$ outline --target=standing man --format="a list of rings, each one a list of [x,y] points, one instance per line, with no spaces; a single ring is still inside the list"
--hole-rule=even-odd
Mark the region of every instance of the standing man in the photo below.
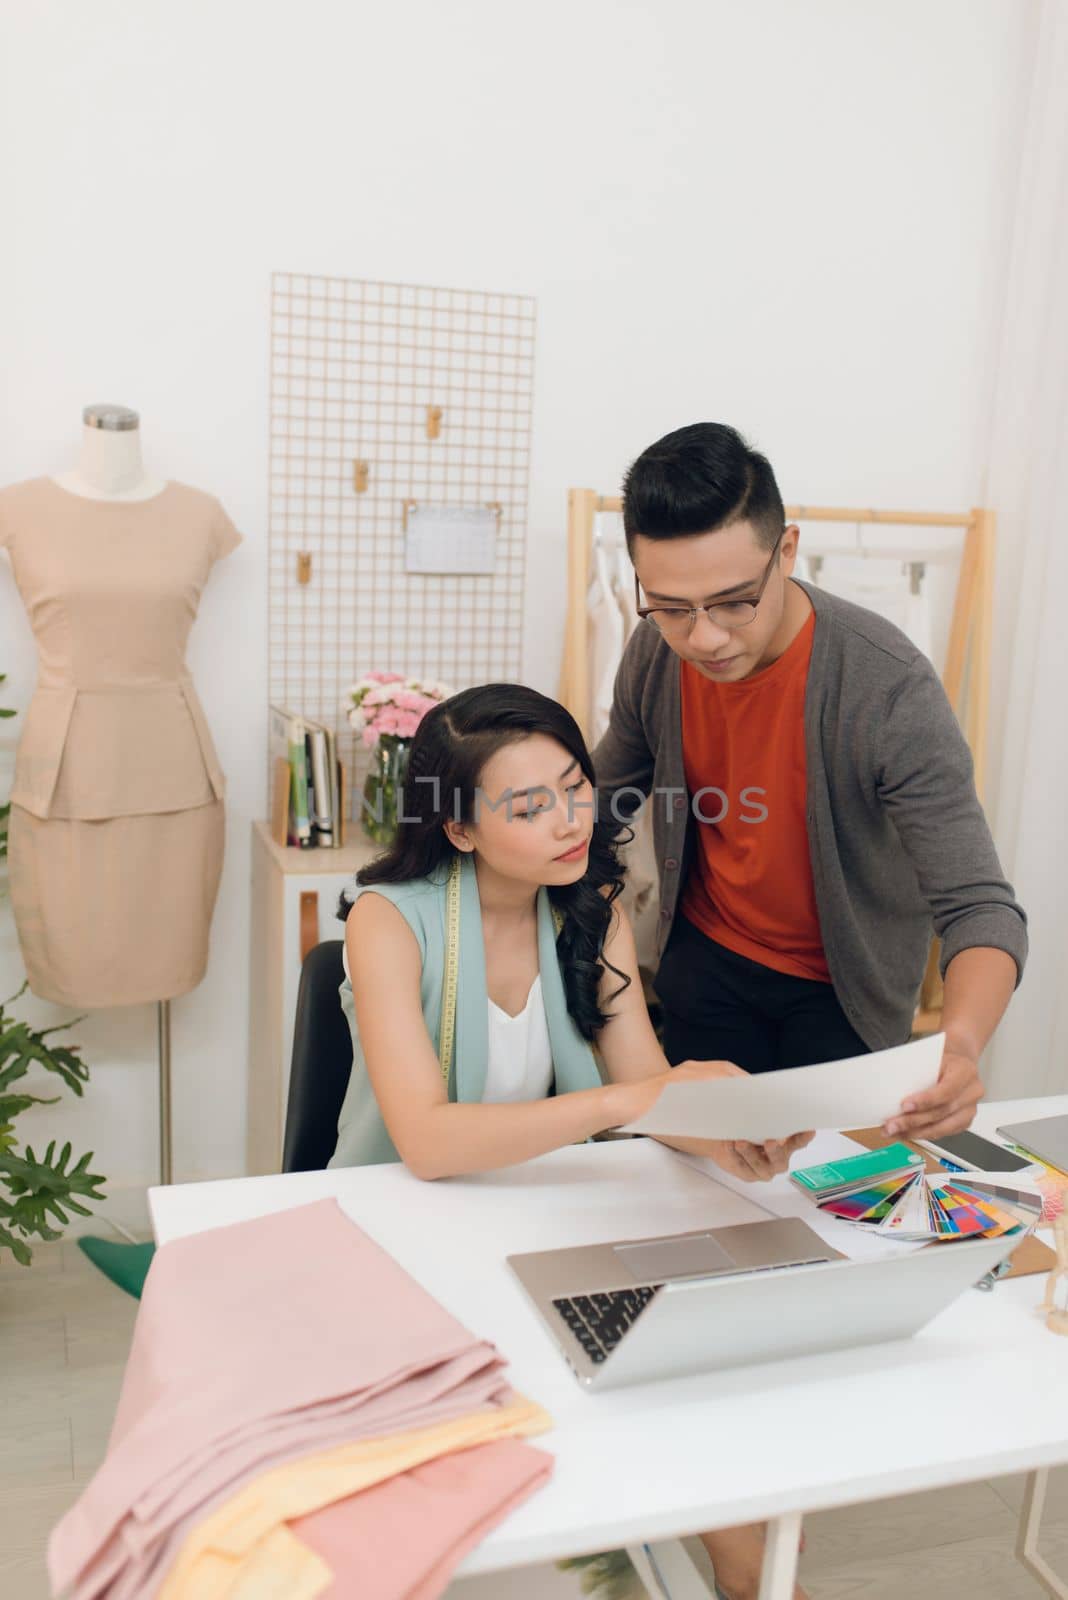
[[[664,1009],[664,1046],[669,1061],[726,1057],[751,1072],[848,1057],[907,1040],[933,931],[942,941],[945,1049],[937,1086],[906,1101],[886,1133],[921,1139],[967,1128],[983,1093],[977,1064],[1020,979],[1027,951],[1026,917],[1004,877],[974,785],[972,757],[936,672],[902,632],[873,612],[792,578],[800,530],[788,524],[771,465],[728,426],[703,422],[673,432],[646,449],[629,469],[624,486],[624,524],[641,617],[618,668],[610,726],[594,753],[600,803],[631,816],[650,796],[661,898],[656,988]]]

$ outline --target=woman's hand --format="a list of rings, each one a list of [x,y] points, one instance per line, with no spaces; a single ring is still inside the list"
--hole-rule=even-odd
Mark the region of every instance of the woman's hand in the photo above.
[[[677,1078],[690,1079],[717,1078],[748,1075],[742,1068],[727,1060],[686,1060],[674,1067],[669,1075]]]
[[[786,1139],[754,1143],[742,1140],[712,1140],[658,1135],[658,1141],[682,1152],[710,1159],[733,1176],[748,1182],[765,1181],[788,1169],[791,1155],[811,1142],[815,1132],[808,1131],[795,1134]],[[605,1123],[605,1128],[617,1128],[639,1119],[654,1105],[664,1086],[673,1079],[698,1080],[747,1075],[742,1068],[727,1060],[687,1060],[667,1072],[636,1081],[608,1085],[603,1091],[612,1121]]]
[[[689,1141],[691,1153],[705,1155],[730,1174],[745,1181],[765,1181],[788,1169],[791,1155],[796,1151],[808,1145],[814,1137],[813,1130],[795,1134],[783,1140],[769,1140],[762,1144],[755,1144],[744,1140],[724,1141]]]
[[[653,1106],[664,1086],[672,1080],[685,1079],[719,1078],[746,1074],[736,1064],[723,1060],[697,1061],[689,1060],[670,1070],[642,1079],[609,1085],[604,1092],[608,1095],[613,1117],[619,1118],[606,1126],[620,1127],[641,1117]]]
[[[788,1169],[791,1155],[811,1142],[815,1132],[808,1131],[795,1134],[784,1140],[771,1140],[761,1143],[738,1140],[663,1139],[674,1148],[710,1159],[730,1174],[746,1182],[765,1181]],[[688,1079],[717,1078],[746,1075],[743,1069],[731,1062],[723,1060],[698,1061],[688,1060],[673,1069],[673,1075]]]

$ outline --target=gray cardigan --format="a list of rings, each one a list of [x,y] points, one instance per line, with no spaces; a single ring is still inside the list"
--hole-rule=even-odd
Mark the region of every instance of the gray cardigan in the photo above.
[[[972,756],[931,661],[897,628],[874,613],[808,584],[802,584],[816,614],[805,702],[808,839],[820,927],[834,990],[854,1028],[873,1050],[907,1040],[933,931],[941,939],[941,971],[963,948],[998,947],[1014,957],[1019,984],[1027,953],[1026,917],[1004,875],[974,786]],[[693,849],[693,822],[684,774],[678,658],[650,622],[641,622],[629,640],[617,675],[609,729],[594,752],[599,808],[621,816],[634,812],[650,792],[661,904],[656,950],[663,954]]]

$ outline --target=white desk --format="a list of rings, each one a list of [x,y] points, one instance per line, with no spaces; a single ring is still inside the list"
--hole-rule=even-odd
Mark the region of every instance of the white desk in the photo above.
[[[467,1557],[462,1574],[484,1573],[596,1550],[668,1541],[702,1530],[767,1519],[771,1524],[762,1600],[791,1595],[801,1513],[1004,1474],[1041,1469],[1068,1461],[1068,1341],[1049,1333],[1037,1311],[1046,1280],[1039,1276],[1001,1283],[989,1294],[970,1290],[912,1340],[590,1395],[581,1389],[504,1263],[506,1253],[751,1220],[750,1201],[723,1189],[650,1140],[575,1146],[507,1171],[426,1186],[397,1166],[223,1181],[150,1190],[150,1207],[159,1242],[331,1196],[444,1305],[478,1335],[493,1340],[510,1361],[514,1385],[550,1411],[556,1429],[539,1443],[557,1457],[554,1478]],[[1068,1110],[1066,1098],[986,1106],[976,1127]],[[1035,1535],[1045,1476],[1039,1473],[1028,1503]]]

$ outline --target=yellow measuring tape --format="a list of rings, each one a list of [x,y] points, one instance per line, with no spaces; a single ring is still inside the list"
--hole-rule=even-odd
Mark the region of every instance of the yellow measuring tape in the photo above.
[[[439,1057],[443,1079],[447,1090],[449,1081],[453,1050],[456,1008],[460,918],[460,882],[461,862],[457,854],[451,863],[446,892],[446,943],[439,1050]]]
[[[446,890],[446,943],[439,1042],[439,1059],[443,1080],[448,1091],[453,1054],[458,983],[461,857],[457,854],[451,862]],[[553,905],[551,909],[557,938],[564,924],[563,914]]]

